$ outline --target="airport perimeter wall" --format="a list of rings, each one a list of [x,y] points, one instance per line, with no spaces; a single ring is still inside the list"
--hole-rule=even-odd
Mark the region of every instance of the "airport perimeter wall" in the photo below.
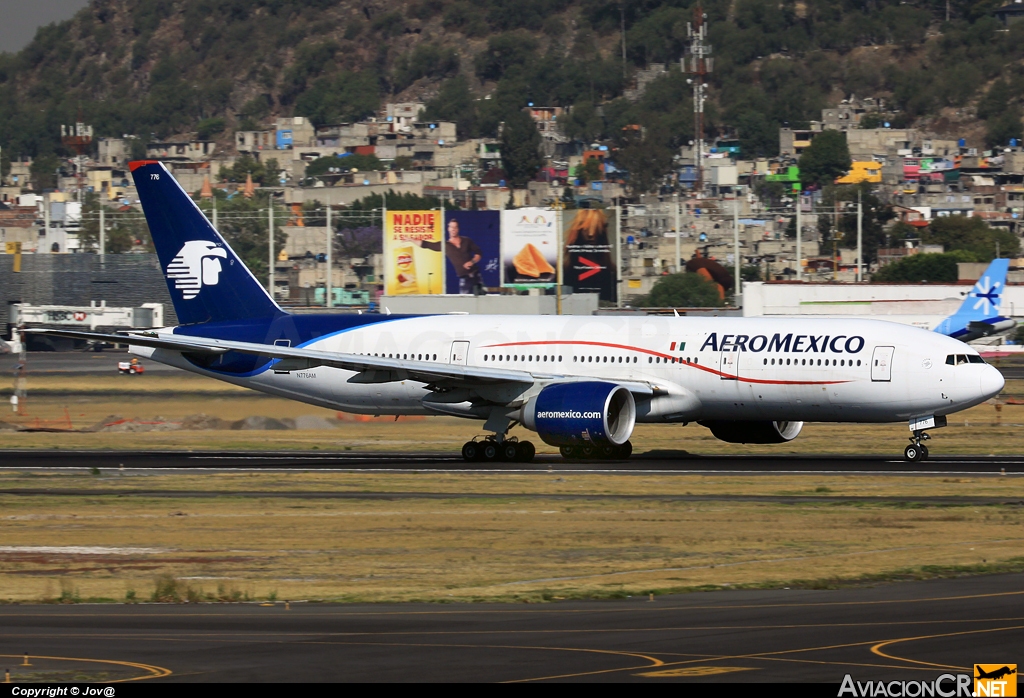
[[[967,284],[814,284],[747,282],[743,284],[743,317],[786,315],[842,316],[893,315],[933,315],[946,316],[956,311],[973,285]],[[1002,291],[1001,314],[1011,317],[1024,317],[1024,285],[1009,285]]]
[[[145,303],[164,303],[164,322],[172,326],[178,322],[156,254],[131,254],[105,255],[105,259],[95,254],[31,254],[21,255],[21,272],[13,272],[14,255],[0,254],[0,329],[5,331],[10,320],[10,305],[19,302],[41,305],[60,305],[87,306],[93,301],[106,301],[108,306],[138,307]]]
[[[397,314],[428,314],[451,313],[509,315],[554,315],[557,311],[557,304],[555,295],[478,295],[437,295],[381,296],[379,300],[381,308]],[[567,315],[594,315],[599,306],[599,297],[597,293],[564,294],[562,301],[562,314]]]

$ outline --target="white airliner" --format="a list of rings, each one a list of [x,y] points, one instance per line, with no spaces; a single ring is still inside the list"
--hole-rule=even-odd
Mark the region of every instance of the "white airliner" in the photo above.
[[[465,444],[462,455],[468,460],[531,460],[535,447],[508,433],[520,424],[568,457],[629,457],[635,423],[700,423],[718,438],[731,443],[782,443],[796,438],[805,421],[876,423],[907,421],[912,435],[904,456],[912,461],[926,458],[927,430],[946,425],[946,415],[974,406],[999,393],[1004,384],[1001,374],[964,343],[935,332],[881,321],[844,319],[526,316],[292,315],[279,308],[165,168],[154,160],[130,164],[180,324],[157,330],[114,335],[58,330],[37,331],[77,338],[128,343],[134,354],[252,389],[332,409],[372,415],[450,415],[481,420],[488,437]]]

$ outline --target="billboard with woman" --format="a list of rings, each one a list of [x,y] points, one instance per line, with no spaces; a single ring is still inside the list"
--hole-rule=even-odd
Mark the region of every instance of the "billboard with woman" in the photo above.
[[[602,209],[581,209],[576,211],[565,211],[563,215],[565,230],[563,237],[564,242],[563,259],[563,284],[572,287],[574,293],[598,293],[602,301],[617,302],[617,276],[615,246],[619,242],[614,223]]]

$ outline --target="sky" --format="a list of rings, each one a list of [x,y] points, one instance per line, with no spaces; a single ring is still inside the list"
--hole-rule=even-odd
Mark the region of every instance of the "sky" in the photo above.
[[[57,21],[69,19],[79,10],[89,4],[87,0],[0,0],[0,17],[4,18],[0,24],[0,51],[15,52],[25,47],[33,38],[38,27]]]

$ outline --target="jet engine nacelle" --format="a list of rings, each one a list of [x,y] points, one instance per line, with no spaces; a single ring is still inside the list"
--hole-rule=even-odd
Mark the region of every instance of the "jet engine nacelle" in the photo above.
[[[700,424],[710,429],[715,437],[720,440],[731,443],[760,444],[785,443],[796,438],[802,430],[804,422],[784,421],[701,421]]]
[[[530,399],[521,411],[521,421],[526,428],[536,431],[545,443],[555,446],[570,446],[588,443],[622,445],[629,439],[635,426],[636,410],[634,398],[627,388],[612,383],[597,381],[556,383],[544,387],[537,396]]]

